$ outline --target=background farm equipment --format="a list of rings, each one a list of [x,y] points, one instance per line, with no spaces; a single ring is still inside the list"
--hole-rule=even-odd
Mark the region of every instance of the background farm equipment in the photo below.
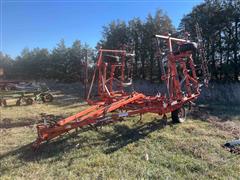
[[[93,127],[123,120],[123,118],[139,114],[140,116],[145,113],[155,113],[163,116],[163,120],[167,118],[166,113],[172,113],[172,122],[177,123],[184,122],[186,115],[183,105],[190,104],[200,95],[200,84],[196,73],[193,55],[197,49],[194,43],[184,39],[180,39],[169,36],[155,35],[157,41],[158,49],[161,49],[159,41],[163,40],[167,42],[168,49],[166,61],[160,58],[158,59],[161,64],[161,78],[165,85],[165,92],[160,92],[154,96],[148,96],[134,91],[134,87],[132,87],[133,92],[126,92],[125,90],[128,86],[132,86],[132,70],[134,53],[127,53],[126,50],[117,50],[99,49],[96,67],[90,86],[87,101],[90,107],[74,115],[58,121],[54,123],[45,120],[43,124],[37,125],[38,138],[33,145],[34,149],[38,148],[43,142],[48,141],[74,129],[88,126]],[[97,96],[93,98],[92,93],[95,80],[98,84],[97,91]],[[173,46],[174,44],[178,46],[178,51],[173,51]]]
[[[0,90],[3,91],[17,90],[21,89],[20,90],[27,86],[28,85],[32,84],[26,81],[10,80],[1,80],[0,83]]]
[[[7,106],[7,100],[14,99],[16,99],[16,101],[15,105],[19,106],[22,104],[29,105],[33,104],[34,101],[43,102],[51,102],[53,99],[53,97],[50,92],[47,86],[42,84],[36,84],[28,82],[10,81],[5,81],[3,82],[5,83],[1,82],[4,88],[0,91],[0,105],[3,106]]]

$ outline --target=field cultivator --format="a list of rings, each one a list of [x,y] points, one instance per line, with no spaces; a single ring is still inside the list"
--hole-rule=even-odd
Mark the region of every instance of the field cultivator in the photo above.
[[[200,83],[197,76],[194,63],[193,56],[196,50],[196,43],[183,39],[174,38],[170,36],[154,35],[159,49],[160,49],[160,41],[163,41],[167,43],[168,50],[166,62],[160,58],[159,59],[161,67],[161,79],[164,83],[166,91],[153,96],[148,96],[138,92],[133,91],[129,93],[125,91],[126,87],[132,86],[133,62],[134,54],[129,53],[125,50],[117,50],[99,49],[96,67],[90,86],[88,94],[87,101],[90,107],[72,116],[60,120],[56,122],[45,122],[37,125],[38,138],[33,144],[33,148],[36,149],[43,143],[59,136],[74,129],[81,128],[88,126],[97,126],[107,124],[114,122],[120,121],[125,117],[133,116],[138,114],[141,115],[145,113],[155,113],[161,115],[165,118],[167,113],[172,113],[172,119],[174,123],[183,122],[185,117],[185,111],[183,107],[185,104],[189,104],[200,95]],[[97,91],[98,96],[92,99],[93,92],[96,88],[94,88],[94,82],[97,81]],[[178,47],[173,51],[173,45]]]
[[[35,85],[31,83],[27,82],[11,81],[1,81],[0,84],[2,88],[1,87],[0,94],[0,106],[7,106],[7,100],[14,99],[16,99],[16,103],[15,104],[16,106],[20,106],[22,104],[29,105],[33,104],[34,101],[51,102],[53,99],[53,97],[49,91],[48,87],[41,85]]]

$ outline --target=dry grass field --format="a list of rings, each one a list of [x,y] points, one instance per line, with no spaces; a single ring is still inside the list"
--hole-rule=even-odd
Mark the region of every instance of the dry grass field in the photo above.
[[[239,179],[240,175],[240,156],[229,152],[221,147],[226,141],[239,138],[240,120],[240,108],[236,105],[227,106],[216,104],[215,105],[201,106],[197,108],[187,116],[187,121],[182,124],[173,125],[170,121],[166,124],[161,121],[161,117],[151,114],[145,114],[142,121],[139,121],[139,117],[127,118],[126,121],[108,125],[98,129],[85,129],[65,135],[44,145],[36,152],[31,151],[31,144],[36,138],[36,132],[35,125],[41,121],[42,113],[51,114],[58,117],[66,117],[75,113],[86,107],[82,102],[78,95],[64,92],[65,91],[54,91],[55,99],[52,103],[46,104],[35,104],[31,106],[22,106],[18,107],[14,106],[14,102],[9,102],[10,106],[5,108],[0,108],[0,179],[136,179],[134,178],[154,179]]]

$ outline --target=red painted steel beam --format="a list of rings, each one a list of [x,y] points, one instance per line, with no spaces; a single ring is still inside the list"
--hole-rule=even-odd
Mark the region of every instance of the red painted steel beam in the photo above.
[[[111,112],[121,107],[140,99],[146,97],[142,94],[133,94],[133,96],[131,97],[125,97],[125,98],[113,103],[106,107],[99,108],[101,109],[96,109],[97,107],[98,106],[94,106],[89,108],[84,111],[81,112],[76,115],[71,116],[61,121],[56,126],[52,127],[48,127],[44,125],[40,125],[37,127],[38,133],[38,138],[36,142],[35,141],[34,146],[38,146],[41,142],[52,139],[72,129],[74,129],[78,127],[82,127],[86,125],[88,125],[92,123],[96,123],[97,118],[101,117],[105,113]],[[84,117],[83,114],[87,114]],[[97,111],[93,111],[95,108],[96,110]],[[87,113],[90,112],[92,113]]]
[[[66,124],[79,118],[95,110],[100,106],[98,105],[93,105],[95,106],[91,106],[91,107],[84,110],[79,113],[69,117],[61,120],[56,123],[61,126]]]

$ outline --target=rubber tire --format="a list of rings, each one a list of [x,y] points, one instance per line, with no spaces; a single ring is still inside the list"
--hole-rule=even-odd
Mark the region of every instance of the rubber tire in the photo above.
[[[16,102],[16,106],[20,106],[21,104],[21,100],[19,98]]]
[[[32,105],[33,103],[33,99],[29,98],[26,99],[26,104],[28,105]]]
[[[7,106],[7,102],[6,99],[2,99],[1,104],[4,108],[5,107]]]
[[[186,112],[184,107],[182,107],[176,110],[171,112],[172,122],[175,123],[183,123],[186,119]]]
[[[53,100],[53,96],[49,93],[50,94],[45,94],[43,97],[43,102],[52,102]]]

